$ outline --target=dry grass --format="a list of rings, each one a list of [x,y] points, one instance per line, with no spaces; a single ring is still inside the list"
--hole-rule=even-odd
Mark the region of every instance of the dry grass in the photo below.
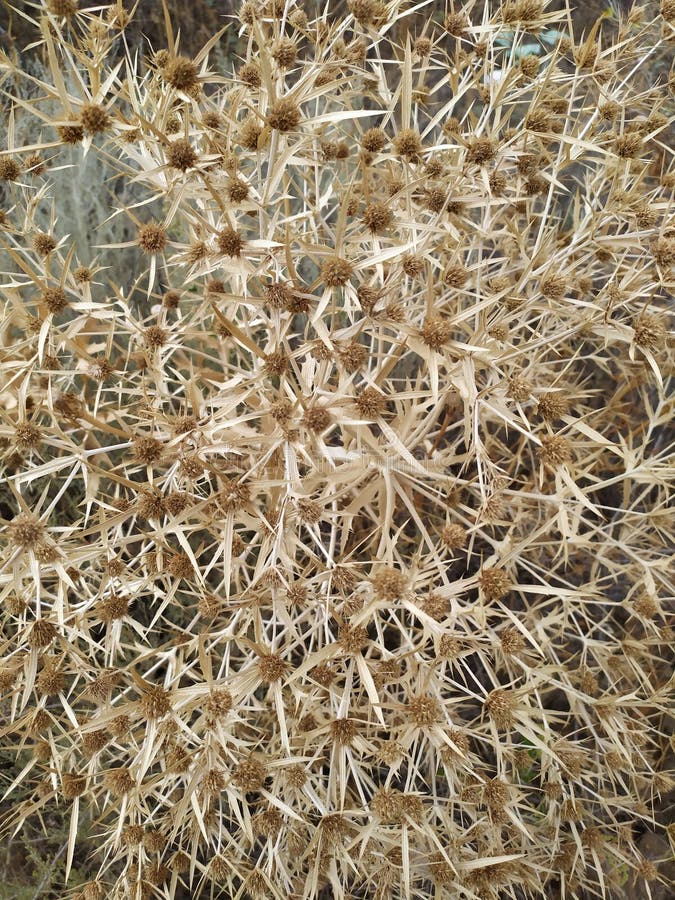
[[[32,74],[1,58],[2,86],[12,110],[2,156],[0,458],[4,477],[0,563],[2,735],[19,753],[6,790],[8,835],[66,811],[71,828],[63,850],[66,883],[74,858],[88,873],[77,897],[395,898],[608,897],[661,876],[637,845],[671,786],[671,626],[672,345],[668,331],[675,251],[673,148],[663,138],[673,119],[672,85],[644,86],[642,70],[675,39],[672,1],[657,20],[641,21],[635,12],[574,42],[569,13],[524,0],[439,12],[439,5],[355,0],[311,19],[294,3],[244,4],[238,22],[243,52],[234,74],[209,65],[219,33],[193,58],[183,55],[167,13],[167,45],[145,60],[120,52],[126,26],[119,10],[52,1],[28,7],[48,69]],[[57,212],[62,161],[74,161],[100,202],[101,220],[89,231]],[[517,50],[551,27],[570,35],[527,56]],[[105,240],[112,222],[127,237]]]

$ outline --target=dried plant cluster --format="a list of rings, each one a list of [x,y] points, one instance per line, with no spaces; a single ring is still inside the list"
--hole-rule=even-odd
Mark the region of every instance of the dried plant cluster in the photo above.
[[[408,898],[595,897],[661,877],[637,846],[668,790],[671,647],[668,506],[672,472],[672,349],[667,332],[675,250],[672,84],[649,85],[642,76],[653,53],[673,44],[675,8],[666,0],[656,20],[634,8],[608,31],[599,24],[582,40],[572,37],[570,11],[551,12],[542,0],[513,0],[483,6],[350,0],[314,14],[294,2],[244,3],[238,21],[241,55],[233,72],[209,67],[218,33],[194,59],[183,55],[167,16],[167,43],[141,59],[123,49],[132,9],[50,1],[28,6],[49,74],[39,79],[2,58],[2,95],[13,99],[7,146],[0,155],[2,268],[1,458],[3,476],[0,586],[3,741],[18,750],[11,831],[62,807],[72,819],[66,868],[79,851],[78,822],[87,824],[90,880],[77,897]],[[115,248],[116,266],[101,267],[95,228],[88,248],[74,247],[64,218],[38,229],[38,213],[59,208],[49,180],[70,148],[101,156],[135,200],[108,213],[133,228],[134,241]],[[562,35],[533,54],[519,51],[551,27]],[[34,121],[32,146],[14,142],[15,123]],[[107,198],[111,183],[91,186]]]

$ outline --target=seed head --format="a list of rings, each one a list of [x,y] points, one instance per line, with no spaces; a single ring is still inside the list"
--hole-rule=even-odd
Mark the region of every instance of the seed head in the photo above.
[[[224,255],[231,257],[240,257],[244,244],[244,240],[238,231],[230,227],[226,227],[219,232],[216,241],[219,251]]]
[[[367,631],[363,626],[357,626],[341,625],[338,631],[338,643],[343,652],[347,655],[354,655],[364,649],[370,642]]]
[[[378,153],[386,146],[388,139],[383,129],[377,127],[373,127],[365,131],[362,136],[361,141],[362,148],[366,151],[372,153]]]
[[[424,258],[420,256],[408,254],[403,257],[402,262],[402,267],[405,274],[412,278],[418,277],[424,270]]]
[[[386,406],[386,398],[378,391],[373,387],[366,388],[354,398],[354,403],[362,417],[367,418],[376,418],[384,413]]]
[[[452,12],[447,15],[444,20],[444,28],[450,35],[459,38],[466,37],[466,31],[470,24],[465,12],[460,11],[458,12]]]
[[[452,326],[447,320],[439,317],[429,316],[425,321],[419,332],[420,337],[424,344],[436,351],[440,352],[452,334]]]
[[[519,376],[514,376],[509,379],[508,386],[508,395],[517,402],[523,403],[528,399],[531,393],[532,387],[529,381]]]
[[[540,290],[544,297],[554,300],[561,300],[564,296],[568,287],[567,279],[562,275],[556,272],[549,272],[540,280]]]
[[[297,56],[297,47],[294,41],[290,38],[286,37],[282,37],[272,45],[271,52],[272,57],[280,68],[288,68],[292,67],[296,60]]]
[[[164,453],[164,445],[160,440],[150,437],[139,437],[134,440],[132,446],[132,451],[134,459],[147,465],[151,465],[158,462],[162,457]]]
[[[390,568],[386,567],[381,569],[375,574],[371,580],[375,596],[379,600],[390,602],[400,599],[404,596],[409,582],[403,572]]]
[[[233,698],[229,691],[222,689],[214,689],[209,696],[205,703],[204,708],[207,722],[212,725],[225,719],[233,706]]]
[[[10,523],[8,529],[8,535],[10,540],[14,545],[23,549],[33,548],[45,539],[46,531],[44,524],[38,517],[28,513],[19,513]]]
[[[405,715],[412,723],[416,728],[427,729],[443,721],[443,714],[441,705],[436,698],[428,695],[411,698],[405,708]]]
[[[42,671],[37,675],[36,683],[39,693],[43,696],[54,696],[59,694],[64,689],[66,682],[65,676],[59,667],[56,659],[52,658],[48,658],[45,662]]]
[[[383,4],[378,0],[348,0],[348,7],[357,22],[364,27],[372,26],[383,14],[384,12]]]
[[[194,577],[194,568],[189,556],[185,553],[180,552],[172,555],[167,567],[167,572],[175,578],[188,580]]]
[[[457,524],[447,524],[441,534],[441,540],[443,544],[447,549],[452,550],[463,548],[466,544],[467,538],[467,534],[464,528]]]
[[[573,458],[573,454],[571,446],[568,440],[564,437],[560,435],[544,435],[541,439],[541,446],[537,452],[542,461],[551,467],[556,468],[564,464],[571,462]]]
[[[528,55],[522,56],[520,60],[520,67],[521,71],[525,77],[531,79],[535,77],[538,73],[540,65],[540,60],[535,54],[529,54]]]
[[[77,775],[73,773],[64,773],[62,777],[62,792],[64,799],[71,800],[80,796],[85,792],[87,783],[86,776],[81,775]]]
[[[114,621],[124,618],[128,614],[129,604],[129,598],[113,593],[96,606],[96,610],[97,614],[105,624],[109,624]]]
[[[265,374],[272,376],[281,376],[287,371],[289,363],[289,357],[282,351],[279,351],[267,354],[266,353],[263,367]]]
[[[173,290],[167,290],[162,297],[162,306],[166,309],[178,309],[180,304],[180,292]]]
[[[59,287],[51,287],[46,289],[42,292],[41,299],[50,314],[55,315],[63,311],[68,305],[68,300],[65,291]]]
[[[252,792],[260,790],[263,787],[266,776],[266,767],[260,762],[252,757],[237,764],[233,771],[232,782],[244,792]]]
[[[222,485],[218,497],[219,503],[226,512],[234,512],[240,510],[249,502],[251,494],[250,488],[247,483],[227,478],[223,478]]]
[[[88,756],[92,756],[96,753],[101,751],[108,743],[111,737],[110,733],[105,729],[98,729],[98,730],[86,733],[83,737],[82,745],[83,753]]]
[[[229,200],[234,203],[241,203],[249,196],[249,188],[247,184],[236,176],[232,176],[227,181],[225,188]]]
[[[47,0],[47,9],[55,16],[69,18],[75,15],[78,11],[78,0]]]
[[[238,72],[238,76],[241,81],[248,86],[254,89],[256,89],[260,87],[262,83],[262,75],[259,66],[253,62],[242,65]]]
[[[468,144],[466,156],[467,162],[479,165],[484,165],[492,160],[496,157],[496,149],[492,140],[489,137],[483,136],[474,139]]]
[[[633,321],[634,337],[635,343],[640,347],[650,351],[655,352],[662,348],[665,342],[666,334],[666,329],[664,323],[658,316],[646,313],[643,313]]]
[[[73,276],[77,284],[82,284],[90,282],[93,278],[93,272],[91,268],[84,266],[78,266],[73,272]]]
[[[16,446],[21,449],[32,449],[38,446],[42,442],[43,436],[41,431],[37,426],[30,422],[22,422],[17,425],[15,429],[15,436],[14,438]]]
[[[619,136],[615,139],[614,146],[615,153],[621,158],[626,159],[632,159],[639,155],[643,145],[642,137],[639,132],[629,132]]]
[[[355,373],[364,367],[368,359],[368,348],[363,344],[357,341],[351,341],[338,345],[338,356],[342,364],[348,373]]]
[[[513,713],[515,709],[515,698],[513,692],[503,689],[496,689],[489,694],[485,701],[485,708],[490,717],[501,730],[507,730],[511,727],[513,720]]]
[[[281,132],[288,132],[297,127],[301,120],[301,115],[300,110],[296,103],[289,98],[283,98],[272,106],[267,117],[267,121],[270,127]]]
[[[0,158],[0,180],[11,181],[18,181],[21,174],[21,166],[13,157],[5,156]]]
[[[196,64],[189,58],[182,56],[177,56],[167,61],[164,65],[162,71],[162,75],[165,81],[173,87],[178,90],[188,93],[199,85],[198,68]]]
[[[70,145],[74,145],[82,141],[84,137],[84,127],[78,122],[73,122],[69,124],[60,126],[57,127],[57,132],[62,143]]]
[[[33,240],[33,247],[36,252],[43,256],[47,256],[57,247],[57,241],[53,236],[47,233],[38,233]]]
[[[395,151],[398,155],[411,162],[417,160],[422,150],[422,140],[419,132],[414,129],[407,128],[400,131],[395,138],[393,142]]]
[[[349,280],[353,273],[353,266],[345,259],[339,257],[335,257],[324,262],[321,271],[322,278],[325,284],[329,287],[336,287],[345,285]]]
[[[301,421],[304,427],[317,434],[323,433],[332,423],[332,418],[328,410],[321,406],[313,406],[306,410]]]
[[[279,654],[269,653],[260,656],[258,663],[258,670],[261,680],[265,683],[271,683],[280,680],[288,670],[289,665]]]
[[[560,419],[569,412],[569,402],[564,394],[560,391],[544,393],[538,400],[537,413],[543,417],[546,421],[554,421]]]
[[[106,108],[98,104],[90,103],[85,103],[81,109],[80,114],[80,120],[86,134],[95,135],[105,132],[111,126],[111,118]]]
[[[346,718],[339,718],[330,722],[329,730],[331,741],[339,746],[351,746],[355,737],[357,736],[359,729],[359,724],[357,720]]]
[[[258,150],[261,137],[263,133],[263,127],[250,115],[243,120],[240,128],[238,136],[239,143],[247,150],[252,151]]]
[[[148,223],[140,228],[138,232],[138,242],[140,247],[143,252],[149,255],[160,253],[165,249],[167,242],[167,233],[164,227],[155,223]]]
[[[107,789],[114,796],[120,798],[131,790],[135,785],[135,781],[129,768],[123,767],[116,767],[109,770],[105,775],[104,782]]]
[[[191,143],[187,140],[182,138],[171,142],[167,149],[167,164],[173,168],[177,169],[184,172],[190,168],[194,167],[198,159],[198,155]]]
[[[488,567],[482,569],[478,580],[481,590],[488,601],[497,601],[502,599],[511,589],[511,580],[507,572],[503,569],[492,567]]]
[[[520,631],[516,627],[511,627],[504,630],[500,637],[501,650],[508,655],[515,655],[519,653],[524,649],[525,645],[524,639]]]
[[[153,686],[144,691],[139,701],[140,708],[144,715],[149,719],[159,718],[168,712],[171,708],[171,704],[168,692],[160,686]]]
[[[636,873],[647,882],[655,881],[658,877],[658,869],[654,862],[644,857],[638,861],[636,868]],[[675,20],[675,0],[671,0],[672,4],[671,20]],[[662,11],[666,4],[665,1],[662,5]],[[663,18],[666,18],[665,13]]]
[[[169,331],[157,325],[153,325],[144,330],[143,336],[145,345],[149,350],[155,350],[167,343],[169,336]]]
[[[394,215],[391,209],[385,203],[377,202],[371,202],[365,208],[363,214],[363,223],[370,231],[374,233],[382,231],[390,227],[394,219]]]

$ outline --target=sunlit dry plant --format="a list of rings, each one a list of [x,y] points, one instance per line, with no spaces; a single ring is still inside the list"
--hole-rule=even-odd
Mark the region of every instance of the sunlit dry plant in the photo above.
[[[672,344],[669,332],[675,246],[672,92],[645,72],[674,39],[673,8],[605,17],[580,38],[569,9],[536,0],[475,4],[367,0],[246,3],[198,54],[188,54],[163,2],[166,43],[141,57],[128,43],[138,7],[50,1],[25,5],[43,67],[33,70],[9,51],[0,57],[7,141],[0,154],[1,355],[0,360],[0,733],[14,754],[2,814],[8,836],[67,817],[61,897],[406,898],[597,897],[663,878],[658,860],[644,855],[643,835],[658,830],[669,790],[672,569]],[[101,177],[86,188],[101,199],[100,220],[77,230],[59,181],[67,164]],[[226,67],[213,61],[225,36],[238,54]]]

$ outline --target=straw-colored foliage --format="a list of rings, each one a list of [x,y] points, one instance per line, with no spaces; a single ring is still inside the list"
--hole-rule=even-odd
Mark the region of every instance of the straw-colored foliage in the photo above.
[[[222,23],[241,54],[229,69],[212,63],[221,33],[188,58],[168,14],[166,45],[140,53],[124,44],[133,8],[51,0],[23,5],[43,68],[28,70],[9,52],[0,61],[8,141],[1,155],[0,499],[1,735],[17,759],[3,785],[6,835],[60,818],[65,822],[62,898],[74,861],[89,880],[77,897],[397,898],[600,897],[661,876],[637,845],[668,790],[672,573],[668,502],[672,476],[672,348],[667,332],[675,250],[672,86],[644,78],[651,58],[673,48],[675,6],[665,0],[656,19],[631,11],[574,38],[571,14],[532,0],[477,5],[353,0],[312,11],[292,2],[248,3]],[[81,192],[97,195],[100,219],[72,235]],[[101,179],[62,191],[64,164]]]

